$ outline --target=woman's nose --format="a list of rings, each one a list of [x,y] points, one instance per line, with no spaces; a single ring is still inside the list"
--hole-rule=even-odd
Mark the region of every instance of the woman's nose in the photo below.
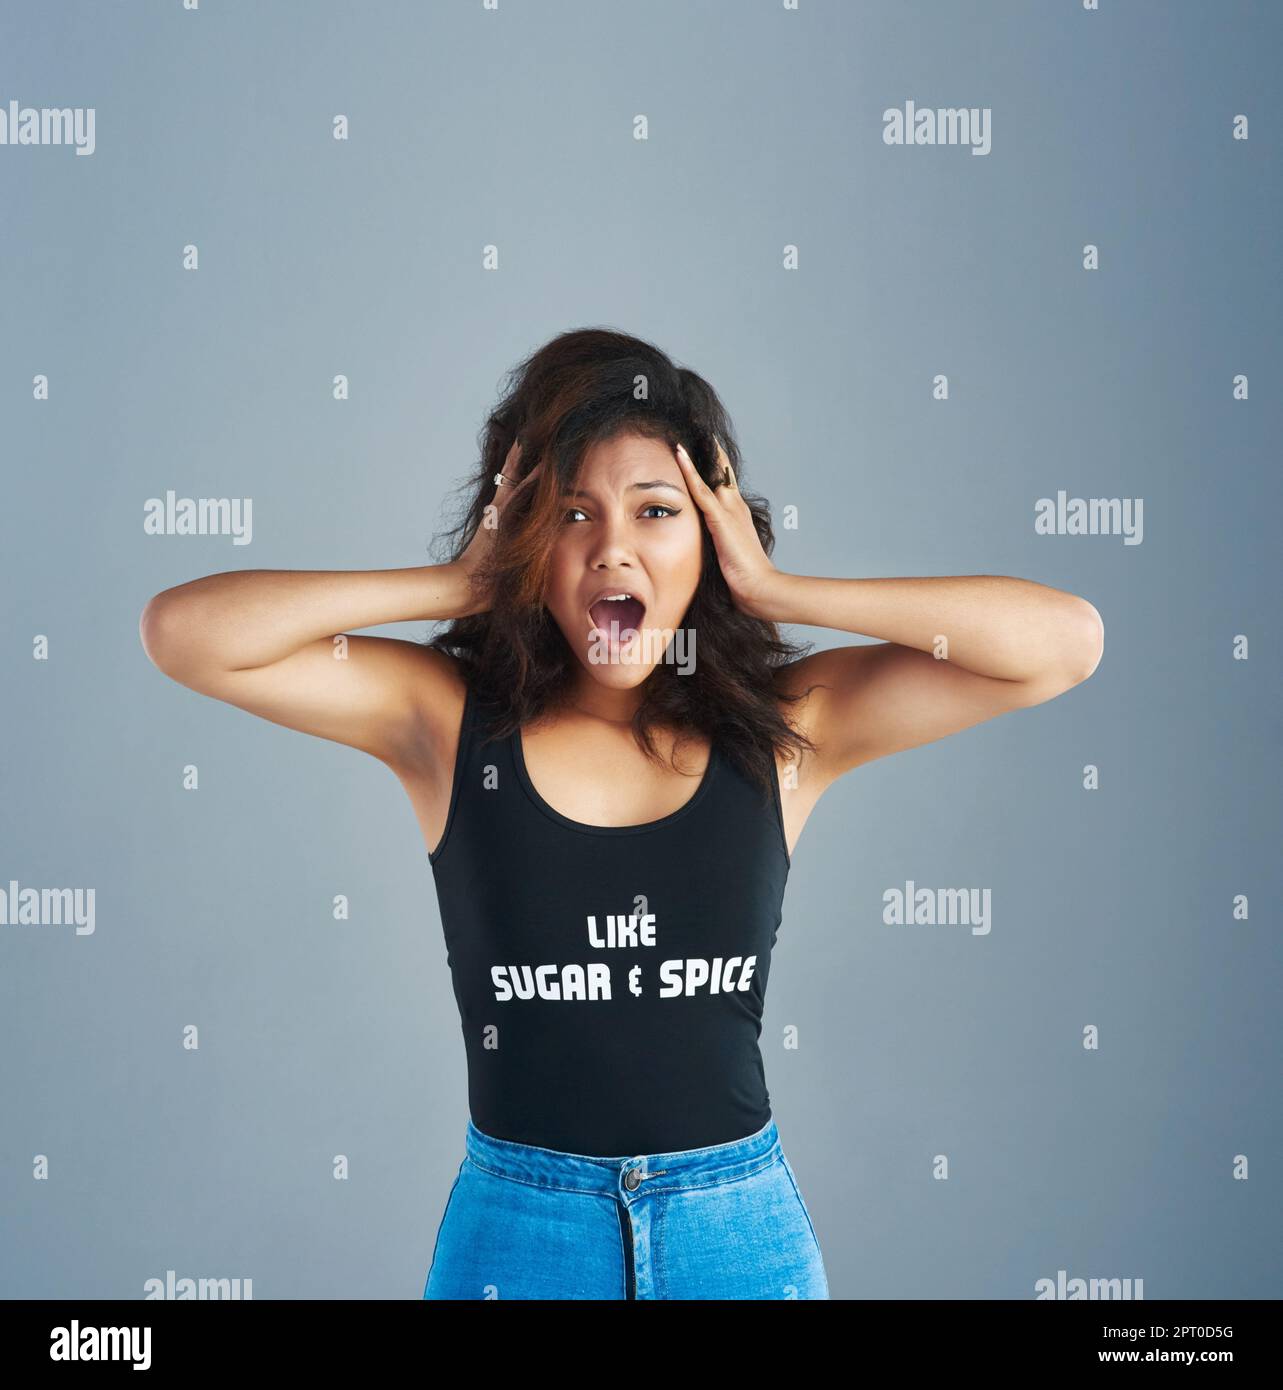
[[[613,568],[622,562],[631,560],[634,555],[634,546],[625,524],[622,520],[607,518],[596,528],[589,561],[596,567]]]

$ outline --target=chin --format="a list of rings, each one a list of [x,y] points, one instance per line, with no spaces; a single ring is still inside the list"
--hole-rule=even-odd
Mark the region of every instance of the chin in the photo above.
[[[643,684],[655,669],[654,663],[640,664],[629,664],[625,662],[610,663],[593,661],[587,654],[582,654],[581,664],[586,672],[595,682],[604,687],[617,690],[633,689]]]

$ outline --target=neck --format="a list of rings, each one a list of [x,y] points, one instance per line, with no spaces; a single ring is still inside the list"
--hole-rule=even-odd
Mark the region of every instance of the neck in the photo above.
[[[566,706],[582,715],[612,723],[630,724],[642,701],[642,691],[640,687],[620,689],[612,689],[588,678],[582,678],[566,698]]]

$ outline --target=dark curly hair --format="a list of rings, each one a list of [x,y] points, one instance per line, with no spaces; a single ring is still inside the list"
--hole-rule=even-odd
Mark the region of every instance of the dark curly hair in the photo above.
[[[740,454],[729,417],[711,385],[694,372],[678,366],[659,348],[629,335],[599,327],[568,331],[542,346],[506,375],[498,402],[478,436],[481,456],[477,470],[461,487],[471,496],[463,520],[437,538],[448,545],[448,561],[458,560],[481,524],[497,490],[494,480],[516,438],[521,440],[521,475],[546,460],[541,475],[503,510],[503,543],[494,545],[488,572],[478,578],[492,586],[490,610],[457,619],[426,644],[456,658],[495,738],[503,737],[559,704],[574,683],[576,661],[542,598],[564,511],[563,491],[576,489],[590,446],[628,432],[684,446],[701,477],[713,488],[717,439],[726,453],[766,554],[774,547],[768,503],[744,490]],[[692,674],[680,675],[670,663],[660,662],[645,682],[632,726],[639,745],[650,759],[661,763],[650,730],[655,726],[703,732],[762,789],[773,786],[776,750],[815,747],[780,714],[779,699],[803,699],[776,691],[776,670],[810,650],[808,645],[782,641],[777,624],[749,616],[737,608],[722,576],[715,547],[701,513],[702,563],[698,586],[683,622],[697,633],[697,656]]]

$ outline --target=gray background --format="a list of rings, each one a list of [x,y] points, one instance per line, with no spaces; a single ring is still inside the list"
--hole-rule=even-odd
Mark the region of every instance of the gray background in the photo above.
[[[0,453],[3,457],[3,829],[0,884],[95,886],[98,929],[0,927],[0,1295],[136,1297],[150,1276],[252,1277],[255,1297],[419,1297],[467,1119],[464,1059],[427,854],[405,794],[380,763],[187,692],[149,665],[136,636],[139,610],[157,590],[216,570],[386,568],[427,563],[503,371],[558,331],[603,323],[650,339],[712,380],[737,422],[750,486],[801,514],[774,554],[783,570],[835,576],[1013,574],[1085,595],[1104,615],[1107,653],[1094,678],[1058,700],[858,770],[826,793],[797,846],[761,1038],[775,1113],[824,1249],[834,1297],[1025,1298],[1055,1274],[1143,1279],[1146,1298],[1281,1294],[1278,754],[1279,7],[1238,3],[883,3],[663,0],[657,3],[205,4],[194,15],[167,3],[5,7],[0,22],[0,104],[95,106],[97,152],[0,146]],[[143,501],[166,491],[254,499],[254,542],[142,534]],[[905,882],[992,888],[993,931],[882,925],[882,892]],[[1063,488],[1073,495],[1144,498],[1145,538],[1035,536],[1033,503]],[[883,108],[991,106],[993,152],[883,144]],[[794,629],[821,647],[865,638]],[[331,920],[333,894],[350,895],[352,920]],[[934,373],[950,375],[951,400],[930,399]],[[1102,248],[1098,273],[1080,267],[1085,242]],[[330,399],[336,372],[350,375],[351,400]],[[350,117],[350,142],[330,138],[335,112]],[[184,764],[200,766],[200,791],[180,789]],[[50,374],[51,400],[32,400],[35,373]]]

